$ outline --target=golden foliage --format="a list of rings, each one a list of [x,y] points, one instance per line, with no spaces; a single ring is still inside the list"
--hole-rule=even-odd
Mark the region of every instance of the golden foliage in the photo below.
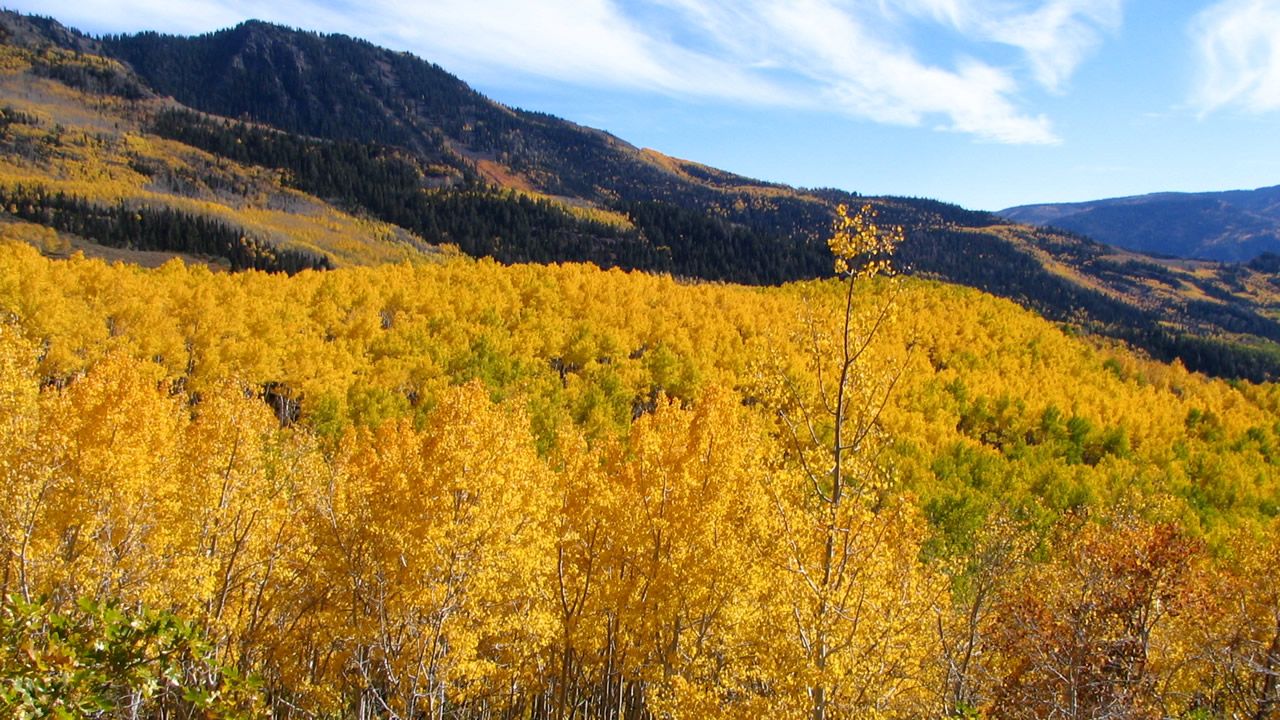
[[[25,83],[21,92],[8,93],[16,109],[42,120],[37,124],[10,123],[0,137],[6,151],[0,159],[0,187],[39,188],[51,195],[62,193],[108,207],[123,203],[132,208],[171,208],[187,214],[218,220],[278,247],[308,251],[328,257],[338,264],[376,264],[428,259],[423,241],[395,226],[346,213],[306,194],[286,187],[278,171],[242,165],[136,129],[139,109],[115,100],[86,95],[63,84],[26,73],[21,79],[0,79],[0,91],[5,83]],[[81,55],[85,62],[115,63],[92,55]],[[6,46],[9,54],[27,52]]]
[[[820,687],[827,717],[915,717],[982,710],[1002,717],[1061,668],[1036,654],[1068,635],[1143,672],[1112,688],[1107,707],[1169,716],[1209,707],[1255,713],[1269,701],[1264,680],[1276,604],[1267,564],[1275,546],[1277,388],[1221,383],[1071,337],[1014,305],[968,290],[912,280],[808,283],[764,291],[575,266],[513,267],[468,260],[282,275],[220,273],[175,261],[151,270],[87,259],[49,260],[24,243],[0,244],[0,475],[10,498],[0,509],[4,592],[67,600],[84,595],[166,607],[202,622],[226,662],[261,675],[278,712],[418,714],[599,717],[624,707],[670,717],[810,716]],[[845,414],[815,421],[813,437],[798,445],[786,427],[839,388],[827,369],[871,332]],[[837,475],[825,474],[840,417],[866,442]],[[1133,636],[1148,638],[1145,656],[1131,653]],[[1104,680],[1119,671],[1088,664]]]
[[[866,204],[855,214],[850,217],[848,207],[842,204],[837,207],[837,217],[832,235],[828,240],[828,245],[835,259],[835,270],[838,275],[851,275],[861,278],[867,278],[890,272],[890,259],[896,247],[903,241],[903,230],[900,226],[887,227],[876,224],[875,219],[877,214],[873,206]]]

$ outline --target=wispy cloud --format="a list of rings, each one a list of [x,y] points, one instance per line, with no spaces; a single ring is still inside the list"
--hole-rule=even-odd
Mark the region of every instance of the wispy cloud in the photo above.
[[[1205,114],[1227,106],[1235,106],[1258,113],[1280,110],[1280,0],[1225,0],[1210,7],[1195,17],[1191,29],[1201,64],[1199,78],[1192,94],[1192,102]]]
[[[1011,2],[1007,0],[901,0],[891,4],[903,12],[929,18],[938,23],[949,26],[976,42],[988,42],[1015,48],[1023,52],[1025,61],[1037,82],[1047,89],[1059,91],[1077,68],[1108,34],[1118,30],[1122,20],[1122,0],[1050,0],[1042,2]]]
[[[294,0],[264,4],[233,0],[196,0],[184,3],[155,0],[81,0],[74,9],[40,8],[41,0],[22,0],[19,4],[101,30],[129,30],[125,23],[177,32],[194,32],[224,26],[250,16],[320,30],[346,32],[414,52],[467,76],[472,72],[549,78],[566,83],[838,113],[881,123],[938,128],[1001,143],[1056,143],[1050,119],[1029,109],[1036,87],[1058,93],[1105,35],[1119,27],[1122,0],[669,0],[630,2],[619,0],[433,0],[416,4],[387,0]],[[945,35],[954,56],[930,59],[930,41]]]
[[[368,17],[366,31],[376,38],[392,40],[397,46],[418,49],[423,55],[452,69],[471,67],[497,74],[547,77],[578,85],[645,90],[684,95],[776,103],[793,101],[782,88],[762,82],[747,69],[663,37],[657,28],[639,22],[612,0],[440,0],[414,5],[391,0],[373,0],[362,5],[361,15]]]
[[[963,58],[950,68],[924,63],[905,45],[895,42],[889,31],[826,0],[802,0],[798,3],[774,4],[760,8],[761,36],[767,36],[778,65],[807,80],[810,97],[831,109],[880,122],[907,125],[921,125],[937,117],[936,126],[1000,142],[1019,143],[1043,143],[1056,141],[1046,118],[1022,113],[1011,99],[1017,84],[1009,72],[970,58]]]

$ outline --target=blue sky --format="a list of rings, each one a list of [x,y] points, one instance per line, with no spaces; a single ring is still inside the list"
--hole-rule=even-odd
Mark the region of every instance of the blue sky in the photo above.
[[[631,143],[754,177],[800,186],[930,197],[984,210],[1034,202],[1073,201],[1168,190],[1199,191],[1280,185],[1280,0],[454,0],[286,0],[268,3],[231,0],[79,0],[75,3],[7,0],[9,8],[48,15],[92,34],[150,29],[185,34],[207,32],[253,17],[312,30],[350,34],[436,62],[495,100],[608,130]]]

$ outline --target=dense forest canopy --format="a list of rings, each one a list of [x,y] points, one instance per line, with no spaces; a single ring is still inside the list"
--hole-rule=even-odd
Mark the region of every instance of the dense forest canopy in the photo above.
[[[900,376],[850,472],[859,493],[839,512],[859,616],[820,613],[803,570],[822,557],[821,511],[802,473],[834,428],[818,420],[814,441],[797,444],[780,419],[820,402],[815,359],[837,357],[845,287],[833,280],[761,290],[576,265],[514,266],[465,259],[295,274],[220,273],[174,261],[152,271],[88,259],[48,260],[24,244],[0,247],[4,481],[14,497],[1,513],[5,592],[61,608],[82,595],[163,609],[198,622],[223,667],[261,679],[259,702],[281,716],[314,712],[358,715],[364,706],[404,715],[569,717],[807,715],[821,686],[830,716],[916,717],[981,710],[997,717],[1046,717],[1072,691],[1090,711],[1159,716],[1193,712],[1270,716],[1277,593],[1269,566],[1280,540],[1276,472],[1280,397],[1273,386],[1216,381],[1073,336],[1013,304],[969,289],[909,279],[857,281],[852,314],[855,336],[890,309],[859,365],[858,388],[878,396]],[[821,670],[805,637],[815,631],[830,639]]]

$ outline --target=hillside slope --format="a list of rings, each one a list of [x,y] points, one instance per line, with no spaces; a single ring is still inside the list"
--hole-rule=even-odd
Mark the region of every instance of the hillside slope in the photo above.
[[[1110,245],[1135,251],[1223,261],[1246,261],[1265,253],[1280,253],[1280,185],[1252,190],[1198,193],[1162,193],[1075,203],[1028,205],[1004,209],[998,214],[1017,222],[1058,227],[1083,234]]]
[[[400,227],[348,213],[291,186],[281,174],[252,164],[243,164],[146,132],[146,127],[172,104],[156,96],[127,67],[68,42],[64,46],[48,43],[48,38],[73,37],[69,31],[54,32],[41,23],[16,21],[8,15],[0,26],[2,67],[0,77],[0,235],[24,239],[57,256],[77,250],[90,254],[154,264],[162,257],[180,254],[229,269],[298,270],[348,264],[392,262],[435,254],[438,250]]]
[[[318,35],[254,22],[193,39],[147,34],[106,39],[106,48],[138,69],[154,87],[206,112],[257,120],[283,129],[343,140],[354,138],[426,150],[445,162],[499,184],[567,199],[572,203],[624,213],[638,233],[568,246],[510,239],[507,246],[479,245],[471,238],[454,238],[466,252],[512,261],[584,260],[736,282],[775,282],[825,275],[830,262],[823,243],[835,204],[872,201],[887,221],[904,225],[908,239],[898,258],[911,272],[969,285],[1022,302],[1058,320],[1088,318],[1097,329],[1134,340],[1162,358],[1181,357],[1195,368],[1258,377],[1271,372],[1255,353],[1247,360],[1223,360],[1221,349],[1184,338],[1185,329],[1200,335],[1251,335],[1276,340],[1280,330],[1257,305],[1271,301],[1266,291],[1241,300],[1242,287],[1268,288],[1264,280],[1240,280],[1251,271],[1201,266],[1191,273],[1176,265],[1113,258],[1111,249],[1065,233],[1006,226],[998,217],[927,200],[903,198],[863,198],[841,191],[805,191],[758,181],[631,146],[609,134],[545,115],[508,108],[481,96],[437,66],[340,35]],[[342,107],[342,120],[316,109]],[[246,94],[245,87],[261,88],[262,94]]]
[[[311,206],[369,224],[411,255],[446,242],[469,254],[511,262],[583,261],[700,279],[765,284],[829,275],[832,260],[824,242],[836,204],[870,202],[885,222],[903,225],[907,237],[897,263],[910,273],[968,285],[1020,302],[1055,320],[1129,340],[1162,359],[1181,358],[1191,369],[1256,379],[1280,374],[1280,325],[1274,320],[1277,297],[1268,275],[1258,269],[1203,263],[1190,265],[1119,253],[1077,235],[1008,223],[997,216],[915,198],[866,198],[838,190],[805,190],[761,182],[629,145],[611,135],[546,115],[511,109],[483,97],[435,65],[344,36],[307,33],[255,22],[195,38],[147,34],[92,40],[52,22],[6,14],[0,20],[7,47],[27,60],[9,73],[4,98],[15,113],[24,113],[33,88],[61,98],[36,126],[47,137],[55,126],[124,129],[134,141],[165,150],[135,159],[123,150],[114,172],[149,193],[147,203],[171,196],[180,204],[225,193],[224,171],[271,187],[256,206],[240,191],[220,215],[274,247],[295,247],[337,263],[382,262],[390,258],[383,244],[359,241],[343,249],[305,241],[286,229],[291,222],[313,227]],[[38,202],[17,219],[50,227]],[[114,205],[141,202],[133,190],[97,200]],[[262,229],[247,220],[267,211],[277,220],[275,228]],[[10,148],[9,158],[31,152]],[[46,160],[39,173],[55,172]]]
[[[419,697],[438,697],[456,720],[520,716],[542,698],[562,696],[585,708],[604,693],[625,698],[625,711],[579,713],[585,718],[659,717],[665,708],[696,708],[697,718],[808,717],[813,676],[847,688],[835,717],[942,718],[960,704],[986,717],[1022,717],[1029,699],[1071,697],[1068,676],[1109,688],[1124,673],[1151,679],[1102,697],[1086,694],[1090,717],[1197,716],[1209,705],[1229,717],[1265,717],[1266,692],[1222,692],[1225,666],[1239,688],[1264,688],[1276,639],[1274,561],[1280,542],[1280,386],[1217,381],[1080,338],[1009,302],[968,288],[914,279],[858,281],[852,326],[879,328],[854,363],[849,424],[860,429],[841,480],[849,493],[840,515],[819,499],[809,462],[827,464],[834,423],[821,400],[837,383],[819,367],[840,358],[844,289],[834,280],[758,289],[569,264],[508,266],[469,258],[294,274],[217,273],[171,261],[156,271],[80,258],[53,262],[25,246],[0,244],[0,470],[11,500],[0,508],[2,576],[36,598],[107,598],[170,609],[207,631],[227,664],[253,676],[274,716],[352,717],[370,696],[401,717],[420,716]],[[843,546],[835,597],[847,639],[836,656],[859,673],[810,673],[805,625],[830,547]],[[5,657],[67,657],[11,631],[0,642]],[[797,407],[811,409],[813,434],[794,435]],[[369,683],[369,657],[387,670]]]

